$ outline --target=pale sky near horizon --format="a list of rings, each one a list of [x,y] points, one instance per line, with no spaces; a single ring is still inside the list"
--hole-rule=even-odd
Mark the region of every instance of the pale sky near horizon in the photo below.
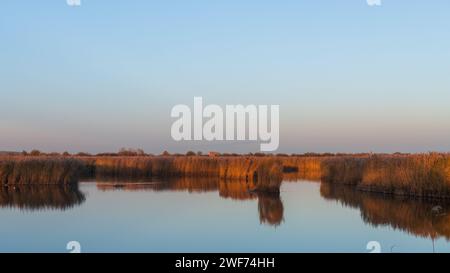
[[[172,107],[178,103],[192,106],[194,96],[202,96],[205,104],[280,104],[280,145],[277,152],[409,152],[450,151],[450,15],[450,0],[383,0],[381,6],[371,7],[363,0],[268,1],[264,0],[227,1],[193,0],[162,1],[82,0],[79,7],[69,7],[64,0],[45,1],[5,0],[0,5],[0,150],[28,150],[36,148],[44,151],[97,152],[116,151],[122,147],[142,148],[148,152],[200,150],[204,151],[257,152],[260,144],[244,142],[175,142],[170,135]]]

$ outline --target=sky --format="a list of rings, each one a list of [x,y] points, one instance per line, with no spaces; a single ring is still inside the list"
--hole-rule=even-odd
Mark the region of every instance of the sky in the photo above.
[[[280,153],[325,152],[406,152],[450,151],[450,16],[450,2],[446,0],[382,0],[381,6],[369,6],[365,0],[270,1],[266,0],[177,0],[164,1],[82,0],[79,7],[68,6],[65,0],[40,1],[22,0],[4,0],[0,7],[0,150],[16,151],[38,149],[45,151],[96,152],[116,151],[122,147],[141,148],[150,153],[170,152],[200,151],[259,152],[258,142],[236,142],[174,141],[169,133],[174,120],[170,115],[172,107],[178,104],[193,105],[194,96],[202,96],[205,104],[280,105]]]

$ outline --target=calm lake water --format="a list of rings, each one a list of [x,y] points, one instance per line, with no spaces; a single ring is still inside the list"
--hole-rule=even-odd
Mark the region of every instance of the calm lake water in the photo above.
[[[433,252],[433,245],[436,252],[450,252],[450,215],[445,214],[449,207],[441,201],[423,202],[415,200],[388,198],[384,196],[360,193],[345,187],[335,187],[310,181],[283,182],[280,196],[248,193],[245,183],[233,182],[226,183],[208,180],[184,180],[141,183],[95,182],[83,182],[77,187],[13,187],[0,189],[0,252],[68,252],[65,247],[69,241],[80,241],[82,252],[369,252],[366,248],[368,241],[379,241],[382,252]]]

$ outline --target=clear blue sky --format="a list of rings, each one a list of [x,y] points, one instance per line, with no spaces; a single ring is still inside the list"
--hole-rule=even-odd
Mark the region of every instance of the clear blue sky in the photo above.
[[[361,151],[396,152],[450,151],[450,0],[383,0],[380,7],[369,7],[365,0],[278,1],[250,0],[190,0],[168,1],[83,0],[80,7],[69,7],[64,0],[43,1],[7,0],[0,3],[0,150],[18,150],[35,148],[47,151],[86,151],[91,152],[114,151],[122,147],[144,148],[147,152],[202,150],[256,152],[260,147],[255,143],[212,143],[174,142],[170,136],[170,109],[177,103],[192,105],[194,96],[202,96],[206,104],[280,104],[280,152],[357,152]]]

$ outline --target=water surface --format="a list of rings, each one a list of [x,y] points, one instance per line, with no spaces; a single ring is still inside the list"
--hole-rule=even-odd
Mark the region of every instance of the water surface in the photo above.
[[[450,215],[445,214],[449,207],[441,201],[423,202],[417,200],[401,199],[357,192],[349,188],[332,186],[309,181],[283,182],[280,195],[257,194],[249,192],[246,183],[184,179],[172,181],[134,182],[83,182],[77,187],[13,187],[0,189],[0,252],[67,252],[66,245],[69,241],[80,241],[82,252],[368,252],[366,246],[369,241],[379,241],[383,252],[450,252]]]

